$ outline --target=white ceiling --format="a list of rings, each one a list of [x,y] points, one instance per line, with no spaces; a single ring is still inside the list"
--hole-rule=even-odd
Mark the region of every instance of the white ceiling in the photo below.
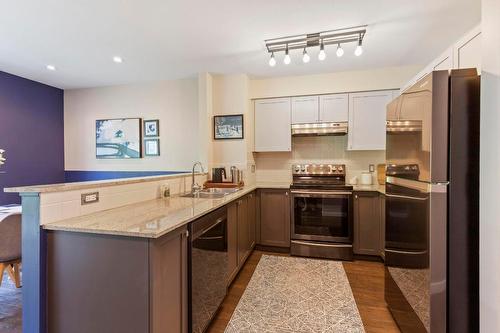
[[[202,71],[222,73],[247,73],[254,77],[294,75],[406,65],[425,64],[441,52],[464,33],[480,22],[480,0],[273,0],[43,0],[0,0],[0,70],[63,88],[101,86],[155,80],[191,77]],[[343,58],[336,59],[333,48],[327,50],[328,58],[323,63],[317,60],[317,50],[310,51],[312,62],[303,65],[299,49],[292,56],[292,64],[287,66],[282,64],[282,55],[277,56],[278,64],[273,68],[269,67],[263,39],[369,24],[364,43],[364,54],[359,58],[352,55],[354,47],[348,48]],[[123,57],[123,64],[115,64],[111,58],[116,55]],[[56,65],[57,71],[47,71],[46,64]]]

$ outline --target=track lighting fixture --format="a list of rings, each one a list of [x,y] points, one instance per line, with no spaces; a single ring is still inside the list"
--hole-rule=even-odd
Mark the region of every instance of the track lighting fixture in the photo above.
[[[358,42],[358,46],[356,47],[355,52],[354,51],[355,56],[359,56],[362,55],[363,51],[362,44],[362,39],[360,38]]]
[[[271,55],[271,57],[269,61],[269,65],[272,67],[274,67],[276,65],[276,61],[274,56],[274,52],[272,52]]]
[[[285,52],[285,56],[283,61],[285,65],[287,65],[291,63],[291,60],[288,49],[288,45]]]
[[[320,46],[320,51],[318,55],[318,60],[322,61],[325,60],[326,56],[326,54],[324,50],[324,44],[322,40]]]
[[[336,52],[337,57],[339,57],[339,58],[343,56],[344,55],[344,51],[340,44],[339,42]]]
[[[344,54],[344,50],[341,45],[348,43],[358,43],[354,54],[359,57],[363,52],[362,44],[366,31],[367,26],[360,26],[350,28],[326,31],[310,34],[292,36],[265,40],[267,51],[272,54],[268,64],[272,67],[276,65],[275,52],[284,52],[285,56],[282,62],[287,65],[291,63],[290,50],[302,49],[302,59],[304,63],[310,62],[310,57],[306,49],[313,47],[319,47],[318,60],[322,61],[326,59],[325,45],[337,45],[336,54],[340,59]]]
[[[306,48],[304,48],[303,53],[303,61],[304,63],[308,63],[310,61],[310,57],[307,52]]]

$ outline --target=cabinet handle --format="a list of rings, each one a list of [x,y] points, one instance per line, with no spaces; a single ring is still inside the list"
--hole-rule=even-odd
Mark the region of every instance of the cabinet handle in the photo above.
[[[289,191],[285,192],[285,195],[288,196],[289,195],[288,192]]]
[[[253,196],[253,194],[249,194],[249,198],[252,198]]]
[[[355,199],[358,199],[358,195],[355,195]]]

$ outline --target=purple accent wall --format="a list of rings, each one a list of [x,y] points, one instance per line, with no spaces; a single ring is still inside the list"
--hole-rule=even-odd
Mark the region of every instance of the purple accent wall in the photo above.
[[[20,202],[19,194],[10,194],[2,192],[4,187],[64,182],[64,135],[63,90],[0,71],[0,148],[5,150],[4,156],[7,160],[5,165],[0,168],[0,205]]]

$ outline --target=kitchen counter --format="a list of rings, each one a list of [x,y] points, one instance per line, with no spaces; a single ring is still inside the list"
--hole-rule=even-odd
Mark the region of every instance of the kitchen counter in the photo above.
[[[206,214],[235,200],[256,189],[256,185],[249,185],[234,193],[226,195],[222,198],[191,198],[176,196],[145,201],[77,217],[49,223],[42,226],[45,230],[53,230],[100,234],[105,234],[136,237],[157,238],[174,230]]]
[[[138,177],[114,179],[109,180],[89,181],[80,182],[62,183],[46,185],[39,185],[5,188],[3,192],[10,193],[45,193],[62,192],[96,188],[100,186],[113,186],[133,184],[172,179],[185,177],[187,176],[191,176],[191,173],[175,173],[177,174],[162,175],[158,176]],[[196,176],[201,175],[206,175],[206,173],[195,173]]]
[[[356,191],[370,191],[378,192],[382,194],[385,194],[385,185],[373,184],[371,185],[353,185],[353,190]]]

